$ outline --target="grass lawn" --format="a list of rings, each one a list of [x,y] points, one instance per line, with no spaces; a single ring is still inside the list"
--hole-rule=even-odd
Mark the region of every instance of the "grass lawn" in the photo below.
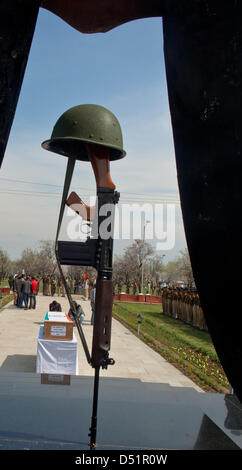
[[[211,339],[209,333],[197,329],[178,320],[163,315],[161,304],[141,304],[121,302],[114,302],[113,316],[120,321],[137,335],[137,314],[141,314],[144,317],[141,324],[139,337],[175,366],[188,376],[204,390],[225,393],[229,393],[229,384],[215,350]]]
[[[2,299],[2,302],[0,302],[0,308],[4,307],[7,304],[11,301],[13,300],[13,294],[9,294],[11,295],[4,295]]]

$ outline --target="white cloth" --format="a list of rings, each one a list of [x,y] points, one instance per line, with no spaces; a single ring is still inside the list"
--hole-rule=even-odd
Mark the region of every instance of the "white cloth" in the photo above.
[[[52,340],[48,340],[44,339],[44,325],[40,325],[37,350],[36,373],[72,375],[78,375],[78,345],[74,332],[72,341]]]

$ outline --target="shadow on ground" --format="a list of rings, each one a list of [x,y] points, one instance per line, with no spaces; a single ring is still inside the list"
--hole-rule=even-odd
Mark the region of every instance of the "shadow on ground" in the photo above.
[[[0,368],[1,371],[10,372],[36,372],[36,355],[35,355],[14,354],[16,355],[8,355],[5,360],[2,364]]]
[[[4,310],[7,308],[9,310],[17,310],[17,309],[16,305],[12,304],[7,304],[6,308],[5,306],[0,309],[1,310],[3,311]]]

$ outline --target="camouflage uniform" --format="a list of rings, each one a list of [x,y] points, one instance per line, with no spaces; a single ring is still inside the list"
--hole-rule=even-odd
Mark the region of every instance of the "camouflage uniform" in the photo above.
[[[166,288],[164,290],[163,288],[162,297],[162,301],[163,313],[166,315],[168,315],[168,292]]]
[[[46,295],[44,296],[48,295],[48,280],[46,275],[44,275],[43,280],[43,295]]]
[[[172,292],[169,288],[168,290],[168,295],[167,299],[168,303],[167,307],[168,315],[171,316],[172,316]]]
[[[180,319],[181,319],[182,315],[182,294],[180,290],[178,290],[177,295],[177,318]]]
[[[199,302],[199,309],[201,318],[201,322],[202,328],[204,331],[208,331],[208,329],[205,317],[200,303],[200,299]]]
[[[177,291],[175,290],[173,290],[173,310],[172,314],[173,318],[176,318],[177,320],[178,314],[177,304],[178,300]]]
[[[198,295],[196,294],[193,295],[194,300],[193,305],[193,326],[198,328],[198,307],[197,309],[198,305]]]
[[[191,293],[189,293],[188,300],[188,324],[193,325],[193,294]]]
[[[65,297],[65,291],[64,286],[62,280],[60,280],[60,289],[59,287],[60,294],[58,295],[62,295],[60,296]]]

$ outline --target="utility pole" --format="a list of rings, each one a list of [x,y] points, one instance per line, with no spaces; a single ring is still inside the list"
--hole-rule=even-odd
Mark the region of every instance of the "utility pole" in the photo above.
[[[142,254],[142,263],[141,280],[141,294],[143,294],[143,282],[144,266],[144,257]],[[147,224],[151,222],[148,220],[146,221],[145,221],[143,229],[143,243],[145,240],[145,229]]]

